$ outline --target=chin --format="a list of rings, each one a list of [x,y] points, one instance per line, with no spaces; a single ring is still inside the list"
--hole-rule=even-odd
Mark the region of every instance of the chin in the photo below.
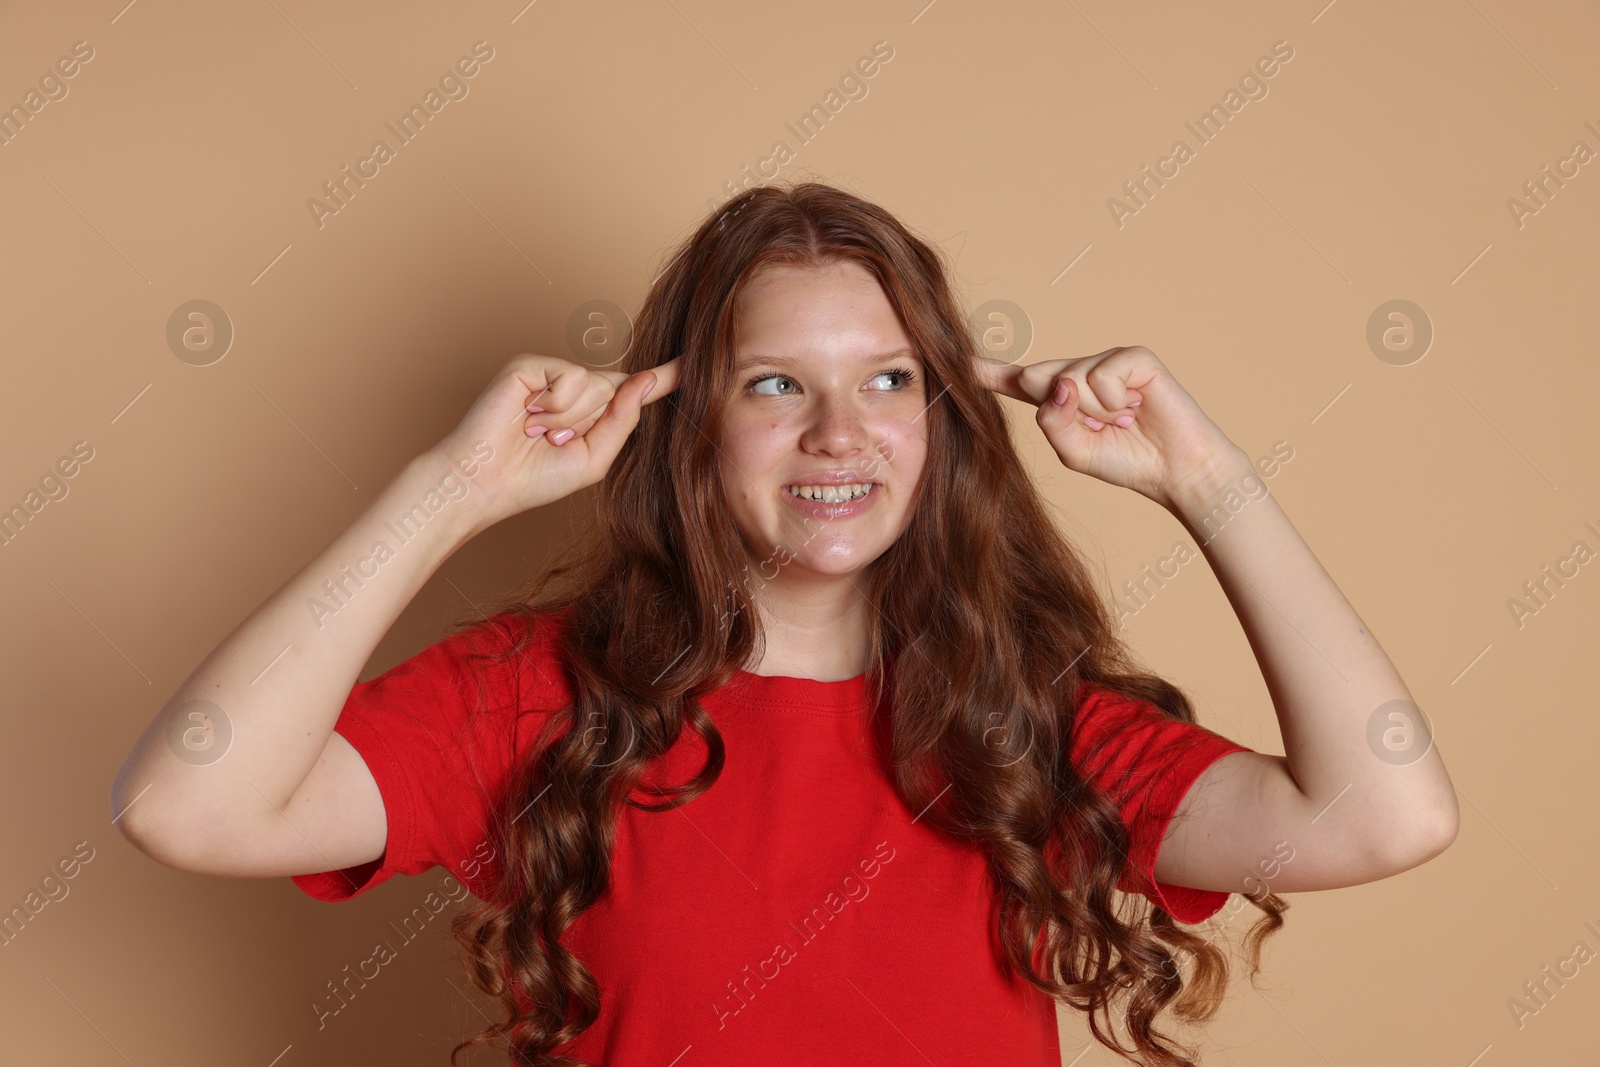
[[[863,574],[882,554],[882,550],[872,551],[864,549],[853,549],[846,554],[832,554],[814,557],[802,554],[789,561],[783,569],[800,569],[820,576],[839,577]]]

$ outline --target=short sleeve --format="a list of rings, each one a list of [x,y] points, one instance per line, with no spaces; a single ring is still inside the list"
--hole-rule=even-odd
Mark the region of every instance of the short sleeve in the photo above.
[[[489,834],[494,809],[503,800],[506,783],[524,741],[541,723],[528,721],[522,705],[558,706],[562,695],[548,658],[553,643],[535,639],[518,662],[469,660],[469,656],[503,652],[527,624],[503,613],[438,641],[369,681],[358,682],[350,692],[333,728],[361,755],[379,788],[388,822],[386,850],[380,858],[348,869],[291,876],[295,885],[318,901],[341,902],[383,883],[395,874],[417,876],[438,865],[447,868],[481,898],[494,858]]]
[[[1129,857],[1119,888],[1143,895],[1181,922],[1194,925],[1211,917],[1227,902],[1228,892],[1176,886],[1156,881],[1154,870],[1159,849],[1173,815],[1200,774],[1222,756],[1251,749],[1199,725],[1176,720],[1152,704],[1097,687],[1082,687],[1071,747],[1073,766],[1118,806],[1129,833]]]

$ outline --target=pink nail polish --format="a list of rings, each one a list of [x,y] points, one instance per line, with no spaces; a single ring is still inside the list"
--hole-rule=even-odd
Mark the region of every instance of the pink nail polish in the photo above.
[[[527,428],[526,432],[529,437],[536,438],[545,433],[546,427],[539,425],[535,425]]]
[[[550,435],[548,439],[554,444],[559,446],[565,443],[572,438],[574,434],[574,430],[570,428],[566,428]]]
[[[1092,430],[1101,430],[1105,424],[1091,417],[1085,416],[1085,424]]]
[[[1125,428],[1131,426],[1134,421],[1134,417],[1130,414],[1125,414],[1114,420],[1117,426]]]

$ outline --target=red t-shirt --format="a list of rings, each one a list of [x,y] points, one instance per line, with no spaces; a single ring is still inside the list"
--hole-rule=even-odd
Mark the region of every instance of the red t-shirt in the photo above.
[[[1054,1002],[1002,970],[993,886],[981,851],[938,832],[901,801],[871,742],[867,676],[831,682],[744,673],[700,699],[726,744],[726,767],[708,792],[678,809],[651,814],[625,805],[619,818],[609,892],[566,931],[561,940],[594,974],[602,997],[598,1021],[564,1049],[590,1064],[692,1067],[748,1063],[809,1065],[821,1062],[1060,1065]],[[479,692],[462,653],[502,646],[524,624],[505,614],[438,642],[380,676],[354,686],[335,728],[363,757],[381,792],[388,819],[388,844],[382,858],[347,870],[295,876],[295,884],[320,901],[347,900],[398,873],[413,876],[443,865],[479,897],[488,897],[497,865],[487,831],[516,755],[527,751],[549,714],[571,703],[572,691],[554,643],[559,617],[543,615],[520,662],[520,703],[507,666],[485,682],[486,713],[472,714]],[[1198,923],[1219,911],[1229,894],[1154,883],[1155,856],[1168,821],[1196,777],[1218,757],[1247,748],[1202,727],[1171,721],[1149,705],[1095,689],[1083,703],[1073,741],[1074,765],[1117,802],[1132,839],[1123,889],[1144,894],[1183,922]],[[688,729],[649,780],[682,783],[701,766],[704,744]]]

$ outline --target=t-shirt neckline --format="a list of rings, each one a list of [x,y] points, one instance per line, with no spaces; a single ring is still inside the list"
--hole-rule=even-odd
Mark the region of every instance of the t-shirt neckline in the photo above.
[[[728,686],[729,695],[743,703],[775,708],[790,708],[801,710],[851,711],[865,708],[869,698],[868,674],[864,673],[848,679],[828,681],[784,675],[758,675],[740,668]]]

